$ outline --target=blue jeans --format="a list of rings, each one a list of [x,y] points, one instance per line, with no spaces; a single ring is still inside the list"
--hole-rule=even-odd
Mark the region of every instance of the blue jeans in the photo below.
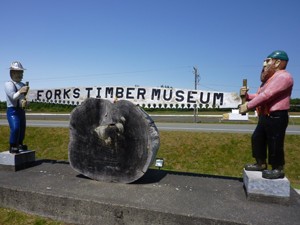
[[[7,118],[9,123],[10,129],[10,145],[14,146],[18,146],[19,144],[23,144],[24,136],[25,138],[26,123],[26,119],[25,112],[22,108],[12,107],[8,107],[7,110]]]

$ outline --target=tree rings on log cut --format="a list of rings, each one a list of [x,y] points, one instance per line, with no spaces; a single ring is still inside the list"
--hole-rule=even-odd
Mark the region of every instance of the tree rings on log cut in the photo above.
[[[144,110],[130,102],[125,100],[121,100],[114,103],[103,99],[87,98],[81,105],[76,107],[71,113],[70,124],[69,160],[72,168],[82,174],[90,178],[101,181],[112,182],[130,183],[142,177],[154,160],[160,144],[159,135],[158,131],[152,119]]]

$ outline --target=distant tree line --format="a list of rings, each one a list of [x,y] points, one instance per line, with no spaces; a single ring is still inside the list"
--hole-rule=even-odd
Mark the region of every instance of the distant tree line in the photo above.
[[[290,109],[291,112],[299,112],[300,110],[300,98],[293,98],[295,99],[291,99],[290,104],[291,104]]]
[[[55,112],[68,113],[72,111],[76,106],[72,105],[55,104],[45,103],[31,102],[28,107],[28,111],[37,112]],[[6,111],[6,102],[0,102],[0,111]]]

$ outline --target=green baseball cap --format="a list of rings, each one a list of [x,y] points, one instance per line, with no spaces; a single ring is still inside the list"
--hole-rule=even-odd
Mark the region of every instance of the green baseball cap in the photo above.
[[[277,50],[273,52],[266,58],[280,59],[285,61],[289,61],[289,58],[286,52],[285,51]]]

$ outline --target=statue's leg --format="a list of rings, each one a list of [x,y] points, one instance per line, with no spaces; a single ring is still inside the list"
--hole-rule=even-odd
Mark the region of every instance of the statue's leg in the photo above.
[[[284,171],[285,160],[284,153],[284,144],[285,134],[288,123],[288,116],[287,112],[283,112],[277,111],[279,112],[274,112],[275,114],[270,113],[272,114],[267,118],[268,127],[267,125],[268,142],[268,146],[269,154],[268,153],[269,162],[272,166],[272,170],[266,171],[264,171],[263,176],[264,178],[273,179],[282,178],[285,176]]]
[[[265,130],[264,119],[265,118],[260,118],[257,126],[253,134],[252,135],[251,141],[252,147],[252,156],[256,159],[256,163],[250,164],[245,165],[245,170],[254,171],[262,171],[266,169],[267,169],[267,165],[266,161],[267,155],[267,138]]]
[[[19,152],[18,147],[20,131],[20,119],[18,111],[17,112],[16,108],[10,107],[7,110],[7,118],[9,123],[10,131],[10,141],[9,139],[10,145],[10,152],[13,153],[17,153]]]

